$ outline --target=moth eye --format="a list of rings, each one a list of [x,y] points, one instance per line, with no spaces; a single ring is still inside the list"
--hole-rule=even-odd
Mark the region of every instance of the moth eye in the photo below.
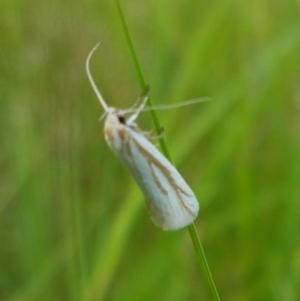
[[[126,124],[126,120],[124,116],[120,115],[119,114],[118,119],[121,124]]]

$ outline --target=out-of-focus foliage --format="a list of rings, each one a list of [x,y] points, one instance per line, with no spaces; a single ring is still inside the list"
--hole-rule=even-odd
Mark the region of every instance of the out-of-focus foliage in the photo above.
[[[0,300],[10,301],[53,300],[158,300],[209,300],[187,231],[163,232],[152,224],[147,214],[142,196],[129,174],[109,150],[103,139],[102,125],[96,122],[102,111],[86,78],[84,65],[87,54],[99,40],[103,43],[92,59],[92,72],[108,103],[123,108],[131,106],[141,92],[114,1],[40,1],[2,0],[0,4],[0,142]],[[300,117],[300,1],[210,1],[150,0],[146,1],[123,1],[123,6],[143,69],[151,88],[151,97],[155,103],[172,103],[200,96],[211,96],[211,102],[158,113],[174,161],[199,198],[201,209],[196,225],[222,300],[299,300],[300,266]],[[148,113],[143,113],[138,121],[142,129],[149,130],[153,127]]]

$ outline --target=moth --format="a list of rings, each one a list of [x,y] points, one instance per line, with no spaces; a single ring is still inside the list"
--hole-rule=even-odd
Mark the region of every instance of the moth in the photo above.
[[[97,87],[90,72],[90,60],[93,54],[99,45],[98,43],[91,51],[86,60],[86,70],[89,81],[100,103],[104,110],[104,137],[109,147],[128,169],[137,183],[144,195],[150,216],[154,224],[164,230],[176,230],[187,226],[195,220],[199,211],[199,204],[194,193],[175,167],[147,138],[144,134],[138,127],[135,122],[141,111],[145,110],[145,106],[148,99],[146,95],[137,106],[123,110],[108,106]],[[129,112],[133,114],[127,118],[126,117]]]

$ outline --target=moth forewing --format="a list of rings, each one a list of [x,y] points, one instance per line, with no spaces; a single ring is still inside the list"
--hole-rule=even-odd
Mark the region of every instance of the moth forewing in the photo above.
[[[147,206],[151,217],[155,224],[165,230],[174,230],[182,228],[192,223],[197,216],[199,209],[199,204],[192,190],[185,181],[176,169],[158,150],[145,136],[129,124],[126,124],[125,118],[116,110],[108,114],[105,121],[104,130],[105,138],[109,146],[113,151],[129,169],[142,191],[147,202]]]
[[[137,182],[143,193],[146,199],[150,215],[155,224],[165,230],[175,230],[186,226],[192,223],[197,216],[199,209],[199,204],[193,192],[176,169],[154,146],[142,133],[137,130],[134,121],[145,108],[148,97],[144,96],[138,105],[126,110],[119,110],[108,106],[97,87],[91,74],[89,65],[92,55],[99,45],[98,43],[91,51],[88,56],[86,62],[86,70],[88,78],[95,93],[99,101],[105,112],[104,136],[109,146],[113,151],[128,168]],[[124,113],[133,113],[126,122]]]

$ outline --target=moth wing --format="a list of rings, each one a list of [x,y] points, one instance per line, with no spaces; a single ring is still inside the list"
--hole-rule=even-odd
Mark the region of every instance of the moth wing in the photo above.
[[[193,192],[177,170],[158,150],[155,146],[140,133],[127,127],[128,132],[126,136],[128,138],[122,143],[123,149],[117,153],[121,159],[131,172],[143,193],[145,197],[150,215],[155,224],[165,230],[174,230],[185,227],[194,221],[198,214],[199,208],[199,204]]]

